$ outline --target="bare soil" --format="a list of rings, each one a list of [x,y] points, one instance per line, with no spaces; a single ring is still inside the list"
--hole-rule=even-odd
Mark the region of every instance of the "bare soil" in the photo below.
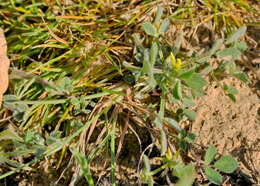
[[[240,62],[241,67],[245,71],[247,71],[252,83],[248,85],[246,85],[237,79],[231,78],[224,80],[225,83],[233,86],[239,91],[236,103],[233,103],[215,83],[206,88],[207,95],[196,102],[200,106],[197,108],[198,114],[198,118],[192,125],[192,132],[198,135],[195,142],[201,146],[215,145],[218,149],[218,151],[221,155],[226,154],[230,154],[237,158],[241,171],[250,177],[253,183],[260,184],[260,55],[260,27],[249,27],[248,36],[253,41],[246,54]]]
[[[207,146],[212,144],[216,146],[220,154],[230,154],[237,158],[238,161],[242,170],[249,175],[251,175],[254,180],[259,182],[260,164],[260,111],[260,100],[256,93],[251,90],[249,86],[243,84],[239,81],[232,78],[225,80],[230,84],[231,84],[239,90],[239,94],[237,96],[237,102],[233,103],[220,89],[213,85],[208,87],[207,94],[204,98],[198,101],[199,108],[198,109],[198,118],[192,125],[192,133],[198,134],[195,143],[203,146]]]

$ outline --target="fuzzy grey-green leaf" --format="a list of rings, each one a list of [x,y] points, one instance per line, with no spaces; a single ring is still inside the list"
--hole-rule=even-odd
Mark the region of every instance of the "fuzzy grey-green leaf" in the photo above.
[[[220,51],[219,51],[216,53],[219,58],[227,57],[229,56],[233,58],[234,59],[239,59],[241,55],[241,51],[236,48],[228,48],[224,49]]]
[[[206,152],[204,157],[204,161],[206,165],[209,165],[214,159],[217,152],[216,147],[212,145],[210,146],[209,147]]]
[[[199,74],[195,73],[193,73],[192,76],[186,79],[184,79],[184,80],[188,87],[189,87],[196,90],[201,90],[206,84],[207,86],[207,83]]]
[[[154,24],[158,24],[160,21],[163,14],[163,7],[158,7],[156,14],[155,21],[154,19]]]
[[[212,182],[212,183],[220,185],[222,182],[222,176],[218,172],[211,168],[206,167],[204,170],[205,170],[205,174],[210,182]]]
[[[233,32],[227,39],[225,43],[228,44],[232,43],[233,42],[237,41],[238,38],[246,33],[246,31],[247,27],[245,26],[242,27]]]
[[[188,109],[184,109],[183,113],[184,111],[184,113],[190,120],[195,121],[197,116],[197,113],[195,111]]]
[[[214,167],[221,171],[225,173],[232,173],[236,169],[238,165],[236,160],[231,156],[227,156],[229,155],[225,156],[222,156],[219,160],[215,162]]]
[[[178,132],[179,132],[183,129],[179,126],[178,122],[171,118],[169,118],[165,117],[164,119],[168,124],[168,125],[174,129]]]
[[[195,169],[193,165],[188,165],[184,167],[183,167],[180,172],[181,173],[181,177],[180,175],[178,182],[177,181],[176,186],[191,186],[193,183],[196,177],[196,173]]]
[[[250,81],[250,80],[247,75],[243,72],[234,72],[233,75],[234,76],[242,81],[246,83],[249,83]]]
[[[168,29],[170,24],[170,20],[167,18],[163,20],[160,26],[159,31],[160,34],[164,34]]]
[[[157,31],[154,25],[149,22],[146,22],[141,25],[146,34],[156,37],[157,35]]]
[[[247,43],[245,42],[238,42],[234,44],[234,47],[241,51],[242,52],[246,50],[247,48]]]

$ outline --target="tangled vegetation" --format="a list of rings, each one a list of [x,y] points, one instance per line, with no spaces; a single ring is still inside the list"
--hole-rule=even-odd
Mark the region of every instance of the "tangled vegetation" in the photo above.
[[[245,83],[250,83],[249,77],[237,67],[236,62],[247,48],[247,43],[240,40],[246,32],[247,25],[259,25],[256,20],[245,21],[243,14],[249,15],[258,14],[245,0],[184,1],[152,1],[148,0],[130,1],[96,0],[92,1],[72,0],[57,1],[19,0],[0,0],[0,25],[4,29],[8,45],[8,54],[11,61],[9,88],[3,99],[3,105],[0,111],[0,165],[0,179],[6,179],[14,175],[35,172],[44,162],[60,173],[53,184],[72,185],[98,185],[103,178],[107,178],[110,185],[127,185],[120,177],[119,167],[129,163],[133,155],[136,167],[134,180],[135,184],[141,183],[151,185],[170,182],[180,186],[188,186],[196,183],[198,174],[204,176],[201,182],[222,185],[223,177],[237,170],[238,162],[231,156],[218,154],[215,146],[205,148],[200,160],[189,157],[189,151],[196,136],[182,123],[192,123],[196,118],[196,99],[205,96],[205,85],[216,82],[227,98],[235,102],[238,92],[233,86],[222,82],[224,78],[233,76]],[[209,27],[212,39],[208,45],[199,49],[191,47],[189,43],[199,27],[205,24]],[[103,167],[105,174],[100,176],[100,171],[95,167]]]

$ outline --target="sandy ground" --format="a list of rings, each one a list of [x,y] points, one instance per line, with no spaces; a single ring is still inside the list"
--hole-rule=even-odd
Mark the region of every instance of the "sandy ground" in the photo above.
[[[197,134],[196,143],[203,146],[206,146],[212,144],[217,146],[219,154],[230,154],[237,158],[239,162],[241,170],[245,173],[251,176],[253,180],[259,184],[260,182],[260,62],[259,37],[260,31],[259,29],[254,32],[253,38],[256,42],[254,47],[250,48],[247,55],[241,63],[241,67],[248,70],[248,74],[253,83],[246,85],[237,79],[231,78],[224,80],[227,84],[234,86],[239,92],[237,96],[237,102],[233,103],[227,96],[225,96],[222,90],[214,84],[213,84],[206,88],[207,95],[196,102],[200,105],[197,109],[198,113],[198,118],[192,125],[192,132]],[[249,34],[253,30],[248,30]]]

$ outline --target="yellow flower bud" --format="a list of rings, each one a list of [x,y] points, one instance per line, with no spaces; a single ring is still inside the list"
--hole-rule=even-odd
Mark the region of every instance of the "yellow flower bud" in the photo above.
[[[178,58],[176,63],[175,65],[175,69],[178,73],[181,69],[182,65],[182,63],[181,59]]]

